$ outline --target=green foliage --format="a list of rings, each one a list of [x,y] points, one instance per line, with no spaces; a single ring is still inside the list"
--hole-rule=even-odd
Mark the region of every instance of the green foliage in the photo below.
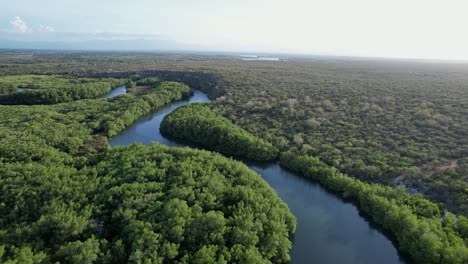
[[[413,192],[418,192],[435,202],[442,202],[452,211],[468,216],[468,171],[462,169],[462,160],[468,158],[468,108],[466,104],[468,97],[468,64],[444,63],[426,63],[422,62],[323,58],[319,59],[291,58],[286,62],[241,62],[234,60],[211,60],[192,65],[185,61],[170,66],[174,68],[184,66],[194,71],[198,69],[222,74],[224,93],[214,101],[213,109],[244,129],[263,139],[267,139],[283,151],[294,150],[317,157],[349,175],[368,182],[381,183],[392,186],[403,185]]]
[[[135,83],[143,76],[157,76],[164,80],[177,80],[208,93],[214,100],[213,109],[255,136],[266,139],[282,150],[292,150],[315,156],[353,177],[370,182],[404,185],[434,201],[444,202],[446,207],[464,215],[456,217],[455,225],[458,233],[468,244],[468,191],[468,147],[468,114],[466,105],[468,76],[468,68],[463,64],[384,61],[352,59],[291,58],[286,62],[244,62],[228,56],[177,54],[161,54],[18,52],[1,52],[0,57],[0,75],[43,74],[70,74],[78,76],[90,76],[131,78]],[[34,162],[52,164],[84,163],[81,158],[73,159],[74,155],[93,151],[102,138],[88,135],[100,132],[114,135],[132,119],[122,107],[132,107],[132,113],[146,112],[149,108],[142,100],[116,98],[107,103],[84,101],[47,108],[0,107],[0,169],[7,162]],[[398,239],[405,242],[401,246],[418,258],[445,256],[439,261],[457,263],[462,248],[445,244],[444,234],[451,238],[453,224],[449,218],[441,218],[448,229],[440,232],[440,225],[433,220],[441,209],[417,196],[406,196],[404,188],[389,189],[380,185],[372,185],[372,190],[359,195],[360,189],[352,178],[346,177],[334,183],[345,197],[371,196],[362,200],[368,214],[380,220],[384,214],[394,222],[384,221],[386,230],[401,225],[391,233],[408,231],[408,238]],[[236,243],[229,252],[217,253],[211,246],[201,247],[196,255],[181,258],[180,263],[192,263],[205,258],[209,261],[222,261],[259,263],[255,230],[262,228],[251,221],[248,210],[235,217],[241,225],[234,229],[232,239]],[[18,181],[18,186],[29,175],[41,175],[51,182],[56,172],[49,174],[42,173],[43,168],[32,163],[24,166],[18,165],[14,172],[0,173]],[[13,211],[25,217],[30,215],[18,209],[25,205],[32,206],[27,211],[35,212],[37,204],[29,199],[27,204],[22,197],[38,197],[49,194],[46,187],[39,195],[32,190],[9,198],[23,204]],[[127,261],[126,247],[120,239],[107,249],[111,254],[113,263]],[[74,186],[65,191],[78,198],[88,187]],[[164,235],[173,236],[173,241],[180,241],[182,230],[175,228]],[[14,87],[0,84],[0,93],[14,93]],[[334,169],[325,167],[317,171],[317,175],[333,174]],[[176,248],[168,244],[164,247],[169,257]],[[4,246],[4,254],[12,255],[13,249]],[[25,181],[28,185],[35,186],[35,181]],[[34,172],[27,171],[32,165]],[[26,256],[28,246],[23,248]]]
[[[153,77],[148,77],[150,78],[145,78],[137,80],[136,83],[137,86],[153,86],[158,84],[162,81],[160,79]]]
[[[11,252],[11,257],[7,257],[3,259],[1,257],[0,260],[2,263],[9,264],[28,264],[45,263],[49,262],[49,260],[46,254],[42,252],[34,253],[31,249],[30,247],[26,246],[21,248],[17,248],[13,246],[13,247],[7,249]]]
[[[0,106],[1,115],[0,120],[0,162],[40,162],[46,164],[77,162],[71,156],[81,156],[89,151],[94,152],[107,148],[107,140],[104,136],[113,136],[142,116],[172,101],[179,100],[189,95],[191,91],[188,87],[179,83],[169,82],[164,82],[154,88],[139,96],[128,95],[104,100],[83,100],[62,104],[53,105],[19,106]],[[92,156],[88,155],[82,159],[88,159]]]
[[[161,133],[170,137],[189,141],[206,148],[231,156],[244,157],[249,159],[263,161],[276,159],[279,151],[269,143],[252,135],[248,132],[233,124],[227,119],[217,114],[211,110],[209,105],[200,103],[193,103],[179,108],[165,117],[160,127]]]
[[[0,106],[0,230],[0,263],[206,263],[210,261],[214,263],[249,262],[253,260],[259,263],[287,263],[295,229],[295,219],[286,206],[266,182],[243,164],[209,152],[186,149],[173,149],[157,145],[146,146],[138,145],[122,148],[107,148],[107,136],[113,136],[142,116],[168,103],[188,96],[192,91],[181,83],[159,81],[139,96],[129,95],[109,99],[83,100],[53,105],[11,106]]]
[[[458,205],[459,211],[468,217],[468,158],[463,158],[456,161],[451,161],[452,165],[448,165],[449,168],[443,169],[431,175],[431,183],[427,189],[427,193],[432,194],[440,194],[440,198],[441,198],[449,203]],[[420,180],[419,184],[424,185],[426,181]]]
[[[17,92],[17,88],[13,85],[9,83],[0,82],[0,94],[7,94]]]
[[[465,239],[468,245],[468,218],[467,218],[463,216],[458,216],[458,220],[456,224],[457,224],[457,228],[459,232]]]
[[[281,155],[280,161],[281,165],[319,182],[327,188],[339,194],[343,197],[355,201],[361,210],[368,215],[377,223],[394,235],[399,245],[400,250],[408,254],[418,263],[468,263],[468,249],[464,243],[463,235],[455,226],[454,220],[450,214],[440,223],[440,212],[436,205],[417,195],[413,196],[406,193],[404,191],[376,184],[369,184],[353,178],[339,172],[334,168],[327,165],[316,158],[305,155],[298,155],[291,152],[286,152]]]
[[[147,262],[164,263],[174,263],[181,259],[196,262],[202,261],[205,256],[210,256],[206,261],[222,262],[226,263],[245,258],[244,262],[255,259],[263,263],[285,263],[289,261],[289,253],[295,228],[295,220],[287,207],[261,177],[242,164],[209,152],[167,147],[159,145],[131,145],[107,150],[97,164],[78,170],[62,164],[56,164],[52,167],[32,163],[25,167],[13,164],[5,170],[23,178],[17,179],[2,177],[2,216],[0,241],[6,249],[2,261],[19,260],[26,258],[47,258],[64,263],[120,262],[143,263]],[[239,238],[243,232],[249,232],[252,239],[242,242]],[[246,246],[247,251],[239,253],[239,246]],[[42,174],[36,173],[38,167],[42,169]]]
[[[50,76],[38,75],[22,75],[20,76],[9,76],[0,78],[0,104],[9,105],[14,105],[53,104],[83,99],[98,98],[109,92],[114,88],[118,86],[124,85],[127,81],[123,79],[122,80],[109,78],[97,79],[85,78],[67,77],[54,75]],[[28,89],[21,92],[17,88]]]
[[[60,263],[71,263],[75,264],[88,263],[93,263],[98,259],[98,255],[100,251],[99,242],[96,238],[92,237],[83,242],[78,240],[77,241],[69,242],[59,248],[59,249],[54,256],[54,260],[60,261]]]
[[[288,251],[292,245],[291,241],[295,228],[295,221],[285,205],[263,179],[240,162],[235,162],[218,155],[203,151],[163,147],[159,145],[133,145],[126,148],[115,148],[109,151],[96,168],[102,186],[97,197],[100,214],[96,217],[101,220],[104,228],[103,233],[113,235],[113,241],[120,240],[127,246],[126,252],[130,259],[143,261],[151,257],[152,261],[164,263],[183,258],[196,259],[206,254],[211,255],[214,261],[223,259],[228,262],[234,245],[239,244],[237,232],[247,226],[276,226],[275,230],[250,229],[254,238],[253,246],[258,250],[260,259],[267,262],[282,263],[289,261]],[[273,232],[276,238],[275,243],[269,243],[269,232]],[[250,217],[248,222],[237,220],[241,217]]]

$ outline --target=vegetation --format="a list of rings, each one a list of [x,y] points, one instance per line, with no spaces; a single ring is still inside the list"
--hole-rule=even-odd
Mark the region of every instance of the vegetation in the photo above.
[[[83,77],[130,77],[138,74],[144,77],[157,76],[165,80],[181,81],[197,89],[207,92],[211,99],[216,99],[214,109],[249,132],[272,143],[283,151],[295,150],[319,157],[328,164],[352,176],[368,182],[377,182],[392,186],[405,185],[409,191],[420,193],[436,202],[443,202],[450,210],[468,216],[468,183],[466,171],[460,167],[463,159],[468,157],[468,143],[467,139],[468,115],[467,101],[468,65],[459,63],[385,60],[348,58],[319,58],[291,57],[286,60],[277,62],[259,61],[243,61],[234,55],[121,53],[26,52],[0,52],[0,75],[41,74],[65,74]]]
[[[164,147],[159,145],[144,146],[133,145],[125,148],[115,148],[106,152],[96,165],[78,169],[63,164],[51,166],[33,162],[27,164],[15,163],[4,164],[1,169],[2,179],[2,212],[0,240],[4,251],[2,262],[27,258],[36,259],[43,262],[82,263],[202,263],[284,263],[288,261],[296,221],[285,205],[259,176],[242,164],[208,152]]]
[[[211,110],[209,104],[197,103],[193,103],[179,108],[165,117],[160,128],[162,134],[173,138],[185,140],[191,142],[208,149],[216,151],[229,156],[243,157],[251,160],[264,161],[277,159],[278,151],[271,144],[254,136]]]
[[[52,105],[18,106],[0,106],[1,115],[0,120],[0,162],[27,162],[36,161],[47,162],[52,165],[56,162],[64,162],[69,163],[73,162],[73,155],[80,159],[88,159],[89,155],[81,156],[82,152],[92,151],[107,144],[104,136],[112,137],[140,117],[172,101],[188,96],[191,92],[188,87],[179,83],[164,82],[148,92],[139,96],[132,95],[116,97],[106,100],[83,100],[67,103]]]
[[[339,194],[343,197],[356,202],[361,211],[370,216],[372,220],[394,235],[402,252],[409,254],[418,263],[465,263],[468,259],[468,249],[465,244],[468,239],[466,235],[466,219],[462,215],[458,222],[453,214],[447,213],[441,219],[441,211],[438,205],[424,198],[420,195],[412,195],[407,193],[404,187],[393,188],[378,184],[369,184],[341,173],[337,170],[316,158],[306,155],[299,155],[292,152],[285,152],[281,154],[280,165],[307,177],[320,182],[323,186]],[[207,104],[196,103],[187,105],[179,108],[167,116],[161,125],[161,132],[176,138],[194,142],[204,147],[225,153],[231,154],[235,151],[246,150],[255,153],[254,149],[249,149],[248,145],[259,146],[253,142],[244,145],[239,137],[234,136],[238,130],[251,137],[251,135],[212,111]]]
[[[146,54],[106,53],[0,52],[0,76],[30,74],[65,74],[76,77],[125,78],[133,88],[142,77],[158,76],[162,80],[181,81],[207,93],[214,101],[211,109],[255,136],[270,142],[283,152],[290,151],[295,154],[283,154],[282,165],[320,182],[325,186],[356,202],[363,211],[395,236],[402,250],[422,263],[466,261],[466,249],[468,229],[468,172],[467,168],[468,148],[468,115],[467,98],[468,68],[465,64],[363,59],[317,58],[290,58],[282,62],[242,61],[230,55]],[[42,164],[73,164],[74,168],[80,169],[100,161],[106,139],[99,134],[114,135],[140,114],[161,103],[148,90],[140,96],[119,97],[107,100],[88,100],[49,106],[17,106],[1,107],[0,154],[2,164],[18,162],[36,162]],[[23,249],[21,253],[29,259],[42,257],[39,252]],[[11,85],[5,84],[0,89],[4,94],[14,91]],[[439,204],[431,203],[419,196],[405,193],[419,193]],[[457,217],[444,212],[446,208],[457,213]],[[9,247],[9,255],[20,251]],[[132,109],[131,115],[123,108]],[[307,171],[309,167],[321,168]]]
[[[288,263],[296,221],[286,206],[260,177],[242,164],[212,153],[187,149],[176,149],[155,145],[148,146],[134,145],[123,148],[108,148],[106,135],[113,136],[140,117],[169,102],[181,99],[192,92],[184,84],[159,81],[152,83],[153,88],[136,96],[130,94],[105,100],[83,100],[51,105],[20,105],[0,106],[0,247],[0,262],[5,263],[244,263]]]
[[[310,60],[294,61],[283,63],[245,63],[244,69],[234,66],[225,66],[225,78],[229,84],[224,95],[216,100],[214,109],[243,128],[261,138],[268,140],[283,151],[293,151],[319,157],[326,163],[349,175],[368,182],[381,183],[392,186],[405,185],[409,191],[421,193],[436,202],[443,202],[448,209],[468,216],[468,175],[462,164],[468,156],[468,110],[466,106],[468,91],[468,65],[440,64],[436,66],[419,62],[400,62],[341,60],[325,60]]]
[[[0,104],[7,105],[16,105],[21,104],[25,105],[42,104],[53,104],[83,99],[99,98],[109,92],[114,88],[126,84],[126,80],[109,78],[98,79],[66,77],[54,75],[50,76],[40,75],[22,75],[18,76],[9,76],[0,78]],[[19,89],[25,89],[20,92]]]
[[[289,151],[281,154],[281,165],[319,182],[325,187],[334,191],[343,197],[355,201],[361,210],[372,217],[374,221],[392,233],[398,242],[400,250],[408,254],[418,263],[468,263],[468,250],[462,237],[468,239],[466,235],[466,218],[462,217],[460,221],[456,221],[452,214],[446,214],[441,221],[439,217],[440,213],[438,207],[420,196],[406,194],[404,189],[396,189],[376,184],[368,184],[341,173],[316,158],[305,155],[299,156]]]

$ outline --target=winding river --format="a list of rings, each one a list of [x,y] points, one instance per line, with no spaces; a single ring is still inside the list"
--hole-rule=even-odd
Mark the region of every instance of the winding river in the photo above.
[[[113,89],[107,94],[101,97],[102,98],[111,98],[122,94],[126,94],[127,93],[127,89],[126,86],[120,86]]]
[[[384,264],[407,263],[398,253],[392,242],[378,229],[373,226],[364,218],[360,214],[355,206],[328,192],[318,184],[283,169],[276,163],[262,163],[246,162],[249,167],[261,175],[287,204],[297,219],[297,226],[294,245],[291,251],[291,263],[296,264],[323,263],[340,264],[355,263]],[[123,146],[138,142],[145,144],[156,142],[169,146],[185,146],[174,141],[165,138],[160,134],[159,127],[164,116],[183,105],[194,102],[210,102],[207,96],[199,91],[195,91],[194,95],[189,99],[173,103],[160,109],[153,113],[142,118],[110,140],[111,146]]]

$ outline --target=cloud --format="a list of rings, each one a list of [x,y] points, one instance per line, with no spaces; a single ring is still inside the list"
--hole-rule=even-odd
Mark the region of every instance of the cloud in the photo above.
[[[27,25],[21,18],[22,17],[17,16],[13,19],[15,20],[10,21],[10,23],[13,27],[16,30],[22,33],[31,32],[32,32],[32,28],[31,30]]]
[[[44,25],[40,25],[38,31],[41,32],[55,32],[55,28],[50,26]]]

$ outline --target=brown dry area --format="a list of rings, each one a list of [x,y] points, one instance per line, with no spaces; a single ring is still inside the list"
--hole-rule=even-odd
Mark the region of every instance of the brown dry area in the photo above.
[[[429,167],[426,167],[426,172],[423,172],[426,177],[430,177],[434,175],[436,173],[444,171],[448,169],[455,169],[459,167],[459,160],[455,159],[454,160],[450,160],[450,162],[448,165],[434,166],[430,167],[429,171],[427,170]],[[401,175],[399,176],[393,180],[393,183],[395,187],[400,185],[407,186],[406,184],[408,179],[407,175]],[[413,187],[411,192],[419,192],[419,190]],[[421,168],[421,164],[419,164],[415,166],[417,166]]]
[[[152,87],[150,86],[136,86],[132,88],[127,91],[132,94],[137,95],[142,93],[150,89]]]
[[[436,171],[441,171],[446,170],[452,168],[457,168],[459,166],[458,161],[459,160],[451,160],[449,165],[447,165],[436,167],[435,168]]]
[[[85,142],[84,143],[80,148],[77,154],[79,155],[80,154],[85,153],[91,150],[92,149],[96,150],[96,152],[100,153],[107,149],[107,148],[109,144],[107,135],[105,133],[101,133],[99,134],[93,135],[91,139]]]
[[[458,165],[458,160],[454,159],[456,160],[450,160],[450,162],[448,165],[434,166],[433,166],[431,171],[426,175],[430,177],[436,173],[444,171],[448,169],[453,169],[458,168],[459,164]]]

